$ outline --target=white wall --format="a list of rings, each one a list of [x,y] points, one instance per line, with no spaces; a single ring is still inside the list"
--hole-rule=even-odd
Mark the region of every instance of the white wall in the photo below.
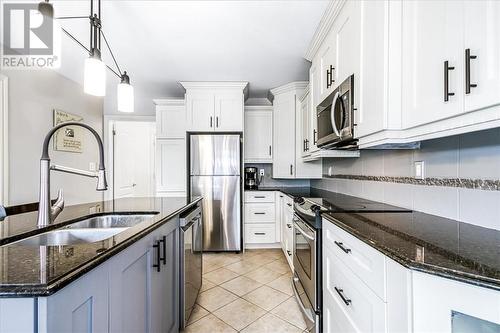
[[[102,98],[85,95],[80,85],[51,70],[27,71],[20,70],[14,71],[2,71],[9,79],[9,171],[9,205],[14,205],[32,202],[38,202],[39,178],[39,160],[41,156],[42,144],[45,135],[53,126],[53,109],[56,108],[83,117],[83,122],[90,125],[102,136],[103,110]],[[58,187],[63,189],[67,205],[84,202],[90,202],[102,199],[102,193],[95,191],[96,183],[94,179],[84,178],[80,176],[51,172],[51,191],[52,197],[56,196]],[[83,147],[83,153],[53,152],[51,143],[49,152],[53,163],[88,170],[90,162],[98,162],[98,151],[96,142],[93,136],[86,132]]]
[[[458,178],[500,181],[500,128],[422,142],[420,150],[362,150],[360,159],[333,159],[323,160],[323,174],[328,174],[328,170],[331,166],[333,175],[350,175],[412,177],[415,161],[425,161],[425,176],[432,178]],[[481,226],[500,230],[500,191],[460,188],[454,187],[415,185],[389,182],[324,178],[317,181],[311,181],[311,186],[353,195],[388,203]]]

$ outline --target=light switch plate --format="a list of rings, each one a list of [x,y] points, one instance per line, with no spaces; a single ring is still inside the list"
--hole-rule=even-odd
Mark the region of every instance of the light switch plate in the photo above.
[[[415,161],[414,166],[414,178],[417,179],[425,179],[425,165],[424,161]]]
[[[265,169],[259,169],[259,174],[260,176],[264,176],[265,174]]]

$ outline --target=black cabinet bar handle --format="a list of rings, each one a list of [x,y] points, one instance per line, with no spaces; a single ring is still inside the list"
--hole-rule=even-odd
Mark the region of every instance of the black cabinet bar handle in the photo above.
[[[213,126],[213,118],[214,117],[210,116],[210,128],[214,127]]]
[[[269,156],[272,156],[272,147],[270,144],[269,149]]]
[[[287,253],[290,257],[292,255],[291,251],[287,250]]]
[[[216,120],[216,126],[218,129],[219,125],[219,119],[218,121],[219,117],[217,115]]]
[[[317,133],[317,131],[315,128],[313,131],[313,144],[316,145],[317,141],[316,137]]]
[[[473,55],[470,54],[470,50],[468,47],[465,51],[465,84],[466,94],[470,94],[471,90],[471,88],[473,88],[477,87],[477,84],[472,84],[471,81],[471,60],[477,58],[477,56]]]
[[[291,224],[287,224],[288,229],[289,228],[292,228],[292,225]]]
[[[160,241],[158,242],[163,244],[162,249],[163,247],[163,255],[160,259],[165,266],[166,262],[166,251],[167,253],[166,244],[166,236],[163,236],[162,239],[158,240]]]
[[[333,78],[333,72],[335,69],[331,64],[330,67],[330,81],[329,85],[332,86],[335,81]]]
[[[290,175],[293,175],[293,166],[291,163],[290,168]]]
[[[257,232],[253,234],[257,235],[265,235],[265,233],[261,232]]]
[[[326,88],[328,89],[330,86],[330,78],[331,74],[330,70],[327,70],[326,73],[327,73],[326,76]]]
[[[352,301],[346,297],[343,293],[343,289],[342,289],[335,287],[334,288],[338,294],[341,298],[344,303],[348,306],[352,303]]]
[[[156,251],[156,264],[153,264],[153,267],[157,269],[157,272],[159,272],[161,271],[160,260],[161,260],[160,257],[161,256],[160,252],[160,248],[159,241],[157,241],[156,244],[153,245],[153,247]]]
[[[264,196],[254,196],[254,198],[258,199],[262,199],[266,197]]]
[[[309,141],[310,140],[306,139],[306,151],[309,151]]]
[[[455,67],[450,67],[448,61],[445,61],[444,64],[444,101],[448,101],[449,100],[449,96],[453,96],[456,94],[454,93],[449,92],[449,71],[455,69]]]
[[[347,254],[351,252],[351,249],[345,247],[343,243],[342,242],[334,241],[334,243],[346,253],[347,253]]]
[[[287,205],[291,207],[292,205],[293,204],[287,203]]]
[[[264,215],[267,213],[263,212],[254,212],[255,215]]]

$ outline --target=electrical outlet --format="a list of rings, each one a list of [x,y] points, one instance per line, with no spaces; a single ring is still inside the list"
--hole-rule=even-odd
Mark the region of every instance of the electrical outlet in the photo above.
[[[265,174],[265,169],[259,169],[259,174],[260,176],[264,176]]]
[[[414,164],[414,168],[415,172],[414,177],[416,179],[425,179],[425,165],[424,161],[416,161]]]
[[[94,162],[90,162],[89,165],[89,171],[96,171],[96,163]]]

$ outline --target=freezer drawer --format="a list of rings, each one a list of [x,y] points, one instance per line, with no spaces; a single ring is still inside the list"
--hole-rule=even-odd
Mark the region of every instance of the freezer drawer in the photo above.
[[[203,251],[241,251],[241,211],[240,176],[191,176],[190,180],[191,192],[191,196],[202,196],[203,200],[202,207],[204,219],[203,224]]]

